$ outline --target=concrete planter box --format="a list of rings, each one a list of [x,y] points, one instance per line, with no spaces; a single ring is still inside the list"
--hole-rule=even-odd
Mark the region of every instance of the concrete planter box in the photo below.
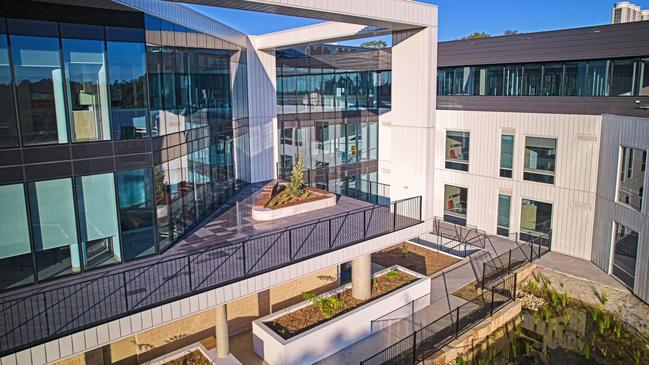
[[[197,342],[167,354],[143,363],[143,365],[164,365],[171,361],[178,359],[195,351],[199,352],[209,364],[216,365],[242,365],[231,353],[227,358],[216,358],[216,349],[207,350],[201,343]]]
[[[430,278],[399,266],[394,266],[375,273],[375,278],[395,269],[419,278],[413,282],[344,314],[334,318],[286,340],[264,324],[284,315],[310,305],[308,301],[302,302],[288,308],[259,319],[253,322],[253,346],[256,353],[271,365],[286,365],[314,363],[370,335],[371,331],[371,321],[391,312],[405,305],[418,298],[430,293]],[[351,283],[323,294],[327,297],[351,288]]]
[[[270,221],[310,212],[335,206],[337,201],[336,195],[319,189],[308,187],[305,189],[319,197],[317,200],[309,201],[272,208],[266,206],[266,201],[272,199],[272,192],[281,184],[277,181],[273,181],[265,186],[262,199],[252,206],[252,219],[259,221]]]

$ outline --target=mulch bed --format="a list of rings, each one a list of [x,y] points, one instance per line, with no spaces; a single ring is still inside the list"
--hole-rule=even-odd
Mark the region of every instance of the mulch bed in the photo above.
[[[398,265],[424,275],[429,276],[446,268],[454,264],[460,260],[444,254],[409,243],[405,242],[379,252],[372,254],[372,262],[385,267],[389,267],[394,265]]]
[[[304,187],[304,193],[298,197],[294,197],[286,192],[286,186],[278,184],[271,189],[265,187],[263,192],[259,200],[253,205],[272,209],[276,209],[319,200],[327,198],[327,194],[330,194],[323,190],[311,187]]]
[[[207,359],[205,358],[201,352],[196,350],[182,357],[168,362],[163,365],[209,365],[212,363]]]
[[[336,295],[341,302],[341,306],[335,310],[332,318],[327,319],[320,311],[318,306],[314,304],[309,305],[296,311],[289,313],[265,324],[283,338],[288,339],[345,313],[391,292],[416,280],[417,278],[402,271],[396,270],[398,276],[394,278],[390,278],[385,274],[375,279],[372,286],[371,294],[371,298],[365,301],[359,300],[353,298],[351,288],[337,294]]]

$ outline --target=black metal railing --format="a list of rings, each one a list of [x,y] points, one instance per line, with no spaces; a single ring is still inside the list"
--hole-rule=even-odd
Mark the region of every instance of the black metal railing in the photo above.
[[[361,365],[390,364],[398,365],[405,364],[416,364],[432,357],[445,346],[486,318],[493,315],[499,309],[514,300],[516,293],[517,278],[515,273],[505,277],[500,281],[485,289],[472,300],[441,316],[434,319],[430,323],[388,347],[361,362]]]
[[[486,248],[490,239],[486,232],[477,228],[477,227],[466,225],[466,226],[455,224],[450,222],[446,222],[443,218],[434,217],[433,228],[432,234],[455,241],[456,242],[469,245],[478,248]]]
[[[533,261],[541,257],[550,250],[548,243],[551,239],[551,232],[547,233],[527,242],[520,242],[517,240],[518,234],[514,233],[510,234],[510,239],[518,244],[515,247],[500,255],[488,261],[483,263],[483,269],[481,283],[483,287],[491,282],[497,281],[501,277],[506,274],[514,271],[525,264]]]
[[[360,242],[406,228],[421,223],[421,196],[393,202],[388,205],[377,205],[348,212],[317,221],[250,238],[240,242],[224,244],[190,254],[172,257],[120,272],[107,272],[70,284],[54,284],[42,291],[32,290],[25,294],[6,294],[0,301],[0,357],[8,354],[144,310],[194,295]]]
[[[306,169],[303,171],[304,177],[304,184],[310,186],[326,190],[331,192],[375,204],[386,205],[390,203],[390,185],[355,177],[351,178],[342,178],[334,180],[330,180],[328,168],[322,168],[318,169]],[[292,166],[283,166],[278,161],[277,166],[277,173],[278,179],[289,180],[292,170]]]

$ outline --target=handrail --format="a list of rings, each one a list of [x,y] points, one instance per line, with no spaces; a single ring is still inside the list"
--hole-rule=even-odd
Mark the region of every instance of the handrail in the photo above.
[[[188,254],[172,256],[159,261],[121,271],[112,271],[81,281],[39,291],[32,291],[12,297],[0,298],[0,357],[5,355],[144,310],[198,294],[364,241],[416,225],[421,223],[421,196],[391,202],[389,205],[377,205],[353,210],[318,220],[250,237],[241,241],[210,247]],[[338,231],[333,235],[334,228]]]

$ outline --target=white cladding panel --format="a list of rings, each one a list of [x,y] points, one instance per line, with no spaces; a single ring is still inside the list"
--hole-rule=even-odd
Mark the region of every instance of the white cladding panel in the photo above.
[[[618,116],[604,115],[602,123],[602,142],[600,148],[600,154],[596,208],[596,224],[593,236],[593,244],[592,261],[605,271],[610,272],[610,265],[612,258],[613,222],[617,222],[639,233],[639,239],[636,263],[634,293],[644,300],[649,302],[649,204],[645,193],[641,213],[628,206],[616,202],[616,195],[618,182],[619,160],[621,146],[631,147],[645,150],[649,150],[649,119]],[[649,190],[649,180],[645,171],[644,192]]]
[[[595,194],[597,175],[598,143],[600,138],[601,116],[498,112],[449,111],[438,110],[436,121],[435,151],[434,214],[442,217],[444,206],[444,185],[449,184],[467,188],[467,224],[475,226],[491,234],[496,234],[498,206],[498,194],[511,195],[510,232],[518,232],[520,228],[521,199],[526,198],[552,204],[552,250],[585,259],[590,259],[595,205]],[[557,138],[557,157],[555,171],[555,185],[522,180],[526,136]],[[445,168],[446,130],[470,132],[469,172],[462,172]],[[506,135],[514,133],[513,178],[499,178],[500,158],[500,138],[504,130]]]

